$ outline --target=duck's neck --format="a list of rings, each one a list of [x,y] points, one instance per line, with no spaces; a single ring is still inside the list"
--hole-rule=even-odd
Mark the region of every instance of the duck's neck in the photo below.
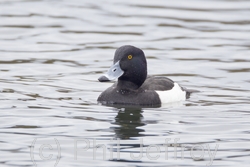
[[[120,80],[119,78],[117,86],[119,89],[128,89],[128,88],[133,90],[137,90],[141,85],[138,85],[130,81]]]

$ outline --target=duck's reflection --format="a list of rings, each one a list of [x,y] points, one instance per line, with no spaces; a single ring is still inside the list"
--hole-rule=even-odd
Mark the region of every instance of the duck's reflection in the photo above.
[[[177,102],[175,103],[171,103],[162,105],[150,106],[151,107],[145,106],[147,107],[141,106],[125,106],[107,105],[107,106],[115,108],[113,109],[118,112],[117,116],[115,117],[114,121],[110,122],[115,126],[111,126],[110,129],[115,132],[114,138],[125,139],[129,139],[132,137],[139,137],[149,135],[143,132],[145,132],[145,131],[143,127],[144,126],[148,124],[149,122],[155,124],[157,123],[157,120],[155,120],[145,121],[144,117],[143,116],[143,108],[151,109],[155,109],[161,107],[163,107],[167,109],[175,107],[179,107],[183,105],[183,103],[181,102]]]
[[[146,131],[139,127],[146,125],[144,121],[143,123],[143,116],[142,114],[143,112],[141,108],[135,108],[129,107],[131,108],[117,108],[118,112],[117,117],[116,115],[114,122],[111,124],[117,125],[119,126],[114,126],[110,128],[113,129],[115,133],[115,138],[126,139],[133,137],[143,136],[142,132]]]

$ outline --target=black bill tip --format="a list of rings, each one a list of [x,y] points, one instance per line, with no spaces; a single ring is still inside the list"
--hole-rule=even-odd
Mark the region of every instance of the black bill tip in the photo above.
[[[102,76],[97,79],[101,82],[109,82],[110,81],[106,76]]]

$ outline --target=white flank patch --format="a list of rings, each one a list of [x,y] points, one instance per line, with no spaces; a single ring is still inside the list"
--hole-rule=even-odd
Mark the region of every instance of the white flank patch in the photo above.
[[[164,91],[156,91],[156,94],[157,92],[161,101],[161,103],[170,103],[180,101],[182,101],[186,99],[186,92],[182,90],[180,86],[178,85],[180,84],[174,83],[174,87],[170,90]]]

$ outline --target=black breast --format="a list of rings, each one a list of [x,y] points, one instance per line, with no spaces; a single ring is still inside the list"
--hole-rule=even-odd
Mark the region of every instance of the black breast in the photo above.
[[[113,87],[113,86],[103,92],[98,98],[98,102],[100,102],[104,104],[118,104],[131,105],[150,106],[160,105],[161,103],[161,102],[158,95],[155,91],[151,90],[144,90],[140,88],[141,89],[136,90],[124,89],[119,89],[118,91],[117,87]]]

